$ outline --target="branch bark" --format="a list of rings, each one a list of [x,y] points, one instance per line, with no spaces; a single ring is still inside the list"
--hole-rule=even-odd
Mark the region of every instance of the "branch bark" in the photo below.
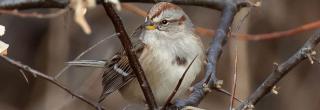
[[[158,108],[157,104],[155,100],[150,86],[147,80],[144,72],[140,64],[136,55],[133,51],[132,43],[131,42],[119,16],[117,14],[110,3],[103,3],[104,8],[107,14],[111,20],[117,33],[119,33],[119,39],[120,39],[128,58],[129,62],[130,65],[133,70],[133,71],[137,78],[141,88],[144,95],[149,108],[153,110]]]
[[[236,110],[243,110],[252,107],[271,91],[274,86],[286,75],[287,75],[290,70],[291,70],[297,65],[301,62],[305,60],[308,56],[312,54],[312,52],[315,47],[320,41],[320,30],[318,30],[313,36],[309,38],[309,39],[304,45],[301,49],[300,49],[292,56],[286,61],[281,64],[274,69],[274,70],[260,86],[256,89],[254,93],[249,96],[242,104],[238,106]]]

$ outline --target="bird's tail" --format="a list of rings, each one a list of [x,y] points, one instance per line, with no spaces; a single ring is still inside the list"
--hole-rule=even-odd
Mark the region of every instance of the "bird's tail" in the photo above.
[[[77,61],[73,61],[65,62],[68,64],[72,66],[89,67],[103,68],[105,66],[106,62],[107,61],[99,60],[75,60]]]

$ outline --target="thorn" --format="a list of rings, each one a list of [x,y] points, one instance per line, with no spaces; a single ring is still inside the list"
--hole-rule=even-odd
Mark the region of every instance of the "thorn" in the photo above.
[[[302,50],[304,53],[305,57],[307,57],[311,64],[314,64],[315,60],[315,55],[318,53],[314,50],[312,50],[308,48],[306,48]]]
[[[309,53],[305,54],[307,55],[307,57],[312,65],[313,63],[314,65],[314,61],[311,54]]]
[[[215,83],[215,87],[220,89],[221,87],[222,89],[223,81],[224,80],[217,80]]]
[[[273,94],[278,95],[279,94],[278,90],[279,92],[280,87],[274,86],[273,87],[271,91]]]
[[[276,62],[274,62],[273,65],[274,70],[273,71],[279,72],[278,68],[279,66],[280,65]]]
[[[250,110],[254,109],[255,108],[253,104],[249,104],[248,106],[247,104],[247,109]]]
[[[29,85],[29,82],[27,77],[25,73],[22,69],[19,69],[20,72],[24,78],[27,84]]]
[[[205,83],[201,86],[203,86],[203,90],[206,92],[211,92],[213,90],[210,89],[208,84]]]

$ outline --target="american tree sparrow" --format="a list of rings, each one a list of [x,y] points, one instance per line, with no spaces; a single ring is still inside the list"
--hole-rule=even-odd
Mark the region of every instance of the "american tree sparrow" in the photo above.
[[[139,56],[139,60],[154,94],[156,102],[160,105],[164,105],[169,96],[172,92],[183,74],[194,58],[196,58],[188,70],[184,79],[174,98],[175,99],[181,96],[186,92],[202,69],[205,57],[204,52],[203,45],[199,37],[195,33],[193,24],[189,18],[180,7],[171,3],[161,2],[154,5],[149,11],[144,24],[139,27],[132,36],[131,38],[134,44],[135,53]],[[124,98],[133,103],[143,104],[144,100],[144,97],[138,82],[134,77],[133,70],[130,68],[128,59],[124,51],[117,54],[109,61],[107,61],[103,75],[103,79],[102,83],[103,87],[103,92],[99,101],[103,101],[106,96],[117,90],[118,90]],[[90,63],[96,66],[101,63]],[[79,63],[75,65],[84,65]]]

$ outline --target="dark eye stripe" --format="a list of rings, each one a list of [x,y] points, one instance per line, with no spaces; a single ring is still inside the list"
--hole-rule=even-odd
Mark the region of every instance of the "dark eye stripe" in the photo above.
[[[179,18],[180,19],[167,20],[167,22],[171,23],[178,22],[180,26],[183,22],[183,21],[187,20],[186,19],[184,15]]]

